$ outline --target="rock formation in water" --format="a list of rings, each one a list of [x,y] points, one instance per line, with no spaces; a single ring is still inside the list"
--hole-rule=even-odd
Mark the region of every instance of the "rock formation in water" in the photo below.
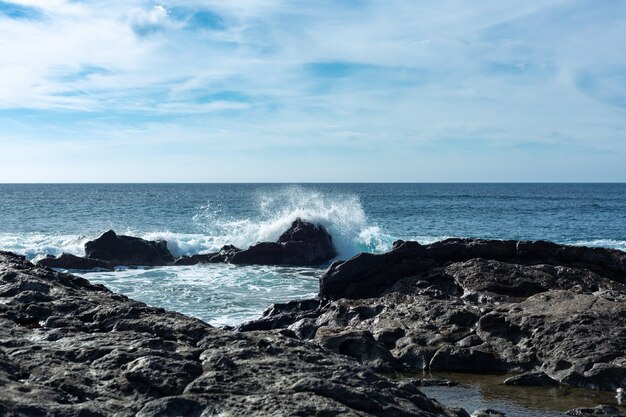
[[[174,264],[178,266],[183,265],[209,264],[212,263],[228,263],[236,253],[240,252],[242,250],[232,245],[226,245],[221,248],[219,252],[215,253],[205,254],[199,254],[188,256],[184,256],[176,260]]]
[[[278,238],[277,242],[261,242],[254,245],[245,250],[240,250],[231,245],[223,247],[218,253],[183,257],[176,261],[176,265],[188,265],[200,263],[208,263],[225,262],[235,264],[276,265],[310,266],[323,264],[336,256],[336,251],[333,245],[331,236],[322,225],[317,225],[297,218],[286,231]]]
[[[167,248],[167,242],[163,240],[155,241],[149,241],[135,237],[121,235],[117,235],[113,230],[109,230],[95,240],[85,243],[85,253],[87,258],[100,260],[109,262],[115,265],[136,266],[162,266],[174,263],[174,258]]]
[[[552,381],[573,386],[610,390],[626,385],[626,253],[618,250],[565,246],[547,242],[527,242],[462,239],[451,239],[429,245],[421,245],[416,242],[396,242],[393,250],[385,254],[360,254],[348,261],[333,263],[320,279],[320,296],[316,299],[277,304],[269,308],[260,319],[240,326],[240,330],[282,329],[303,340],[309,340],[334,351],[352,357],[376,370],[421,370],[481,373],[505,372],[532,373],[518,378],[518,383],[544,385]]]
[[[214,328],[199,320],[134,301],[75,276],[32,265],[21,256],[0,251],[0,415],[10,417],[106,417],[218,416],[426,416],[468,416],[463,410],[451,410],[427,398],[410,382],[396,383],[375,374],[352,359],[298,339],[289,331],[234,332]]]
[[[223,246],[218,253],[200,254],[180,257],[176,261],[167,248],[167,241],[149,241],[135,237],[118,235],[111,229],[98,238],[85,244],[85,258],[65,253],[58,257],[48,256],[38,261],[38,265],[61,269],[74,269],[78,270],[95,269],[112,269],[116,266],[141,266],[190,265],[214,263],[269,265],[313,266],[322,264],[334,258],[337,254],[332,242],[332,237],[323,226],[296,219],[291,225],[279,238],[277,242],[260,242],[243,251],[232,245]]]
[[[106,270],[113,270],[115,265],[110,262],[101,260],[82,257],[67,253],[64,253],[58,257],[55,257],[50,255],[36,262],[38,265],[52,268],[80,270],[93,270],[97,269]]]

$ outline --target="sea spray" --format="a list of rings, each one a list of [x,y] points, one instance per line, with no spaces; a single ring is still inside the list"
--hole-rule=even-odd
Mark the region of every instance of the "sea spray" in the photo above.
[[[50,234],[25,232],[19,233],[0,233],[0,241],[2,245],[0,249],[7,250],[24,255],[29,259],[36,259],[48,254],[57,256],[64,252],[80,255],[84,254],[84,245],[90,238],[85,235],[70,235],[54,233]]]
[[[221,206],[212,202],[202,207],[193,220],[204,229],[207,237],[205,251],[214,251],[226,243],[245,248],[260,241],[276,241],[282,232],[288,229],[293,221],[298,218],[323,225],[333,237],[339,258],[346,259],[361,251],[380,252],[389,249],[393,238],[384,234],[378,226],[368,224],[368,220],[358,196],[350,194],[328,194],[297,186],[291,186],[270,193],[258,192],[256,196],[257,207],[250,210],[250,217],[233,219],[221,210]],[[173,244],[171,248],[180,247],[180,244]]]

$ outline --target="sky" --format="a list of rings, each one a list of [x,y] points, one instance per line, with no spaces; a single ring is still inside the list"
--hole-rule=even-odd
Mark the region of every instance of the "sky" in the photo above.
[[[579,182],[626,181],[626,0],[437,1],[407,0],[186,0],[157,2],[138,0],[0,0],[0,182]]]

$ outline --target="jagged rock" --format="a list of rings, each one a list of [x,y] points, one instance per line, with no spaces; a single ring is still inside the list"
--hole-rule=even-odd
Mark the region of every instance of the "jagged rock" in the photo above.
[[[468,417],[466,412],[447,408],[421,394],[416,388],[380,377],[352,359],[278,331],[234,332],[214,328],[199,320],[134,301],[75,276],[32,265],[20,256],[0,251],[0,415],[10,417],[74,417],[78,416],[107,417],[207,416],[211,415],[246,416],[391,416]]]
[[[504,381],[504,385],[519,386],[558,386],[559,383],[547,375],[543,372],[528,372],[508,378]]]
[[[109,270],[113,270],[114,266],[110,262],[82,257],[76,256],[72,254],[64,253],[59,256],[60,257],[48,256],[37,261],[37,265],[53,268],[73,270],[90,270],[94,269]]]
[[[251,246],[247,249],[237,253],[231,258],[231,263],[236,264],[272,265],[279,265],[283,263],[283,248],[281,244],[274,242],[262,242]]]
[[[167,248],[167,242],[163,240],[155,241],[149,241],[135,237],[121,235],[117,235],[113,230],[109,230],[98,238],[85,244],[85,252],[87,258],[107,261],[115,265],[142,266],[161,266],[170,264],[174,262],[174,258]]]
[[[335,330],[322,328],[317,331],[314,339],[316,343],[337,353],[343,354],[354,358],[378,372],[391,372],[404,369],[384,345],[376,341],[369,331],[357,331],[349,330],[338,332]]]
[[[320,280],[320,296],[334,299],[341,298],[365,298],[378,296],[403,278],[425,273],[431,268],[441,266],[450,262],[463,262],[479,258],[513,264],[526,265],[545,264],[586,269],[608,279],[622,284],[626,283],[626,253],[619,250],[558,245],[550,242],[525,242],[471,239],[448,239],[428,245],[421,245],[416,242],[402,242],[395,245],[393,250],[384,254],[360,254],[348,261],[333,263]]]
[[[236,253],[231,257],[230,262],[236,264],[279,265],[291,265],[306,266],[322,264],[336,256],[336,251],[333,245],[331,236],[322,225],[316,225],[297,218],[286,232],[280,236],[277,242],[263,242],[255,244],[248,249]]]
[[[625,255],[622,251],[562,246],[545,242],[487,241],[467,239],[454,239],[429,245],[420,245],[414,242],[397,242],[392,251],[384,255],[360,254],[346,262],[335,262],[320,279],[322,298],[272,306],[260,319],[240,326],[241,331],[258,328],[289,330],[302,339],[316,341],[319,329],[337,332],[366,331],[389,350],[395,360],[408,369],[473,372],[540,372],[560,384],[613,391],[626,383],[626,330],[622,324],[626,313],[626,286],[618,275]]]
[[[180,258],[175,261],[174,265],[191,265],[213,263],[228,263],[236,253],[242,250],[232,245],[226,245],[221,248],[219,252],[215,253],[205,254],[198,254],[190,256],[184,256]]]

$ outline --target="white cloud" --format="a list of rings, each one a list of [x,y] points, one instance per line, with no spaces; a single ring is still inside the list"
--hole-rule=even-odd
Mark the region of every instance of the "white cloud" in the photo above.
[[[115,129],[137,131],[125,140],[141,142],[154,139],[162,126],[180,122],[171,136],[191,146],[204,140],[222,138],[237,150],[267,148],[343,147],[355,150],[395,146],[411,152],[439,141],[480,139],[504,147],[531,141],[560,146],[586,146],[624,155],[623,133],[626,129],[623,73],[626,69],[626,25],[619,17],[626,6],[582,1],[541,0],[517,3],[490,1],[475,3],[446,0],[436,2],[411,0],[346,2],[295,2],[284,0],[217,0],[121,1],[19,0],[20,4],[42,8],[44,20],[0,20],[0,109],[81,110],[107,119],[110,128],[96,124],[72,124],[65,133],[77,130],[87,138],[115,136]],[[330,78],[307,70],[307,64],[342,62],[363,65],[346,76]],[[192,12],[204,10],[221,18],[219,26],[202,31]],[[164,121],[145,130],[145,125],[169,116],[185,121]],[[585,84],[583,75],[597,81]],[[0,139],[12,132],[0,130]]]

